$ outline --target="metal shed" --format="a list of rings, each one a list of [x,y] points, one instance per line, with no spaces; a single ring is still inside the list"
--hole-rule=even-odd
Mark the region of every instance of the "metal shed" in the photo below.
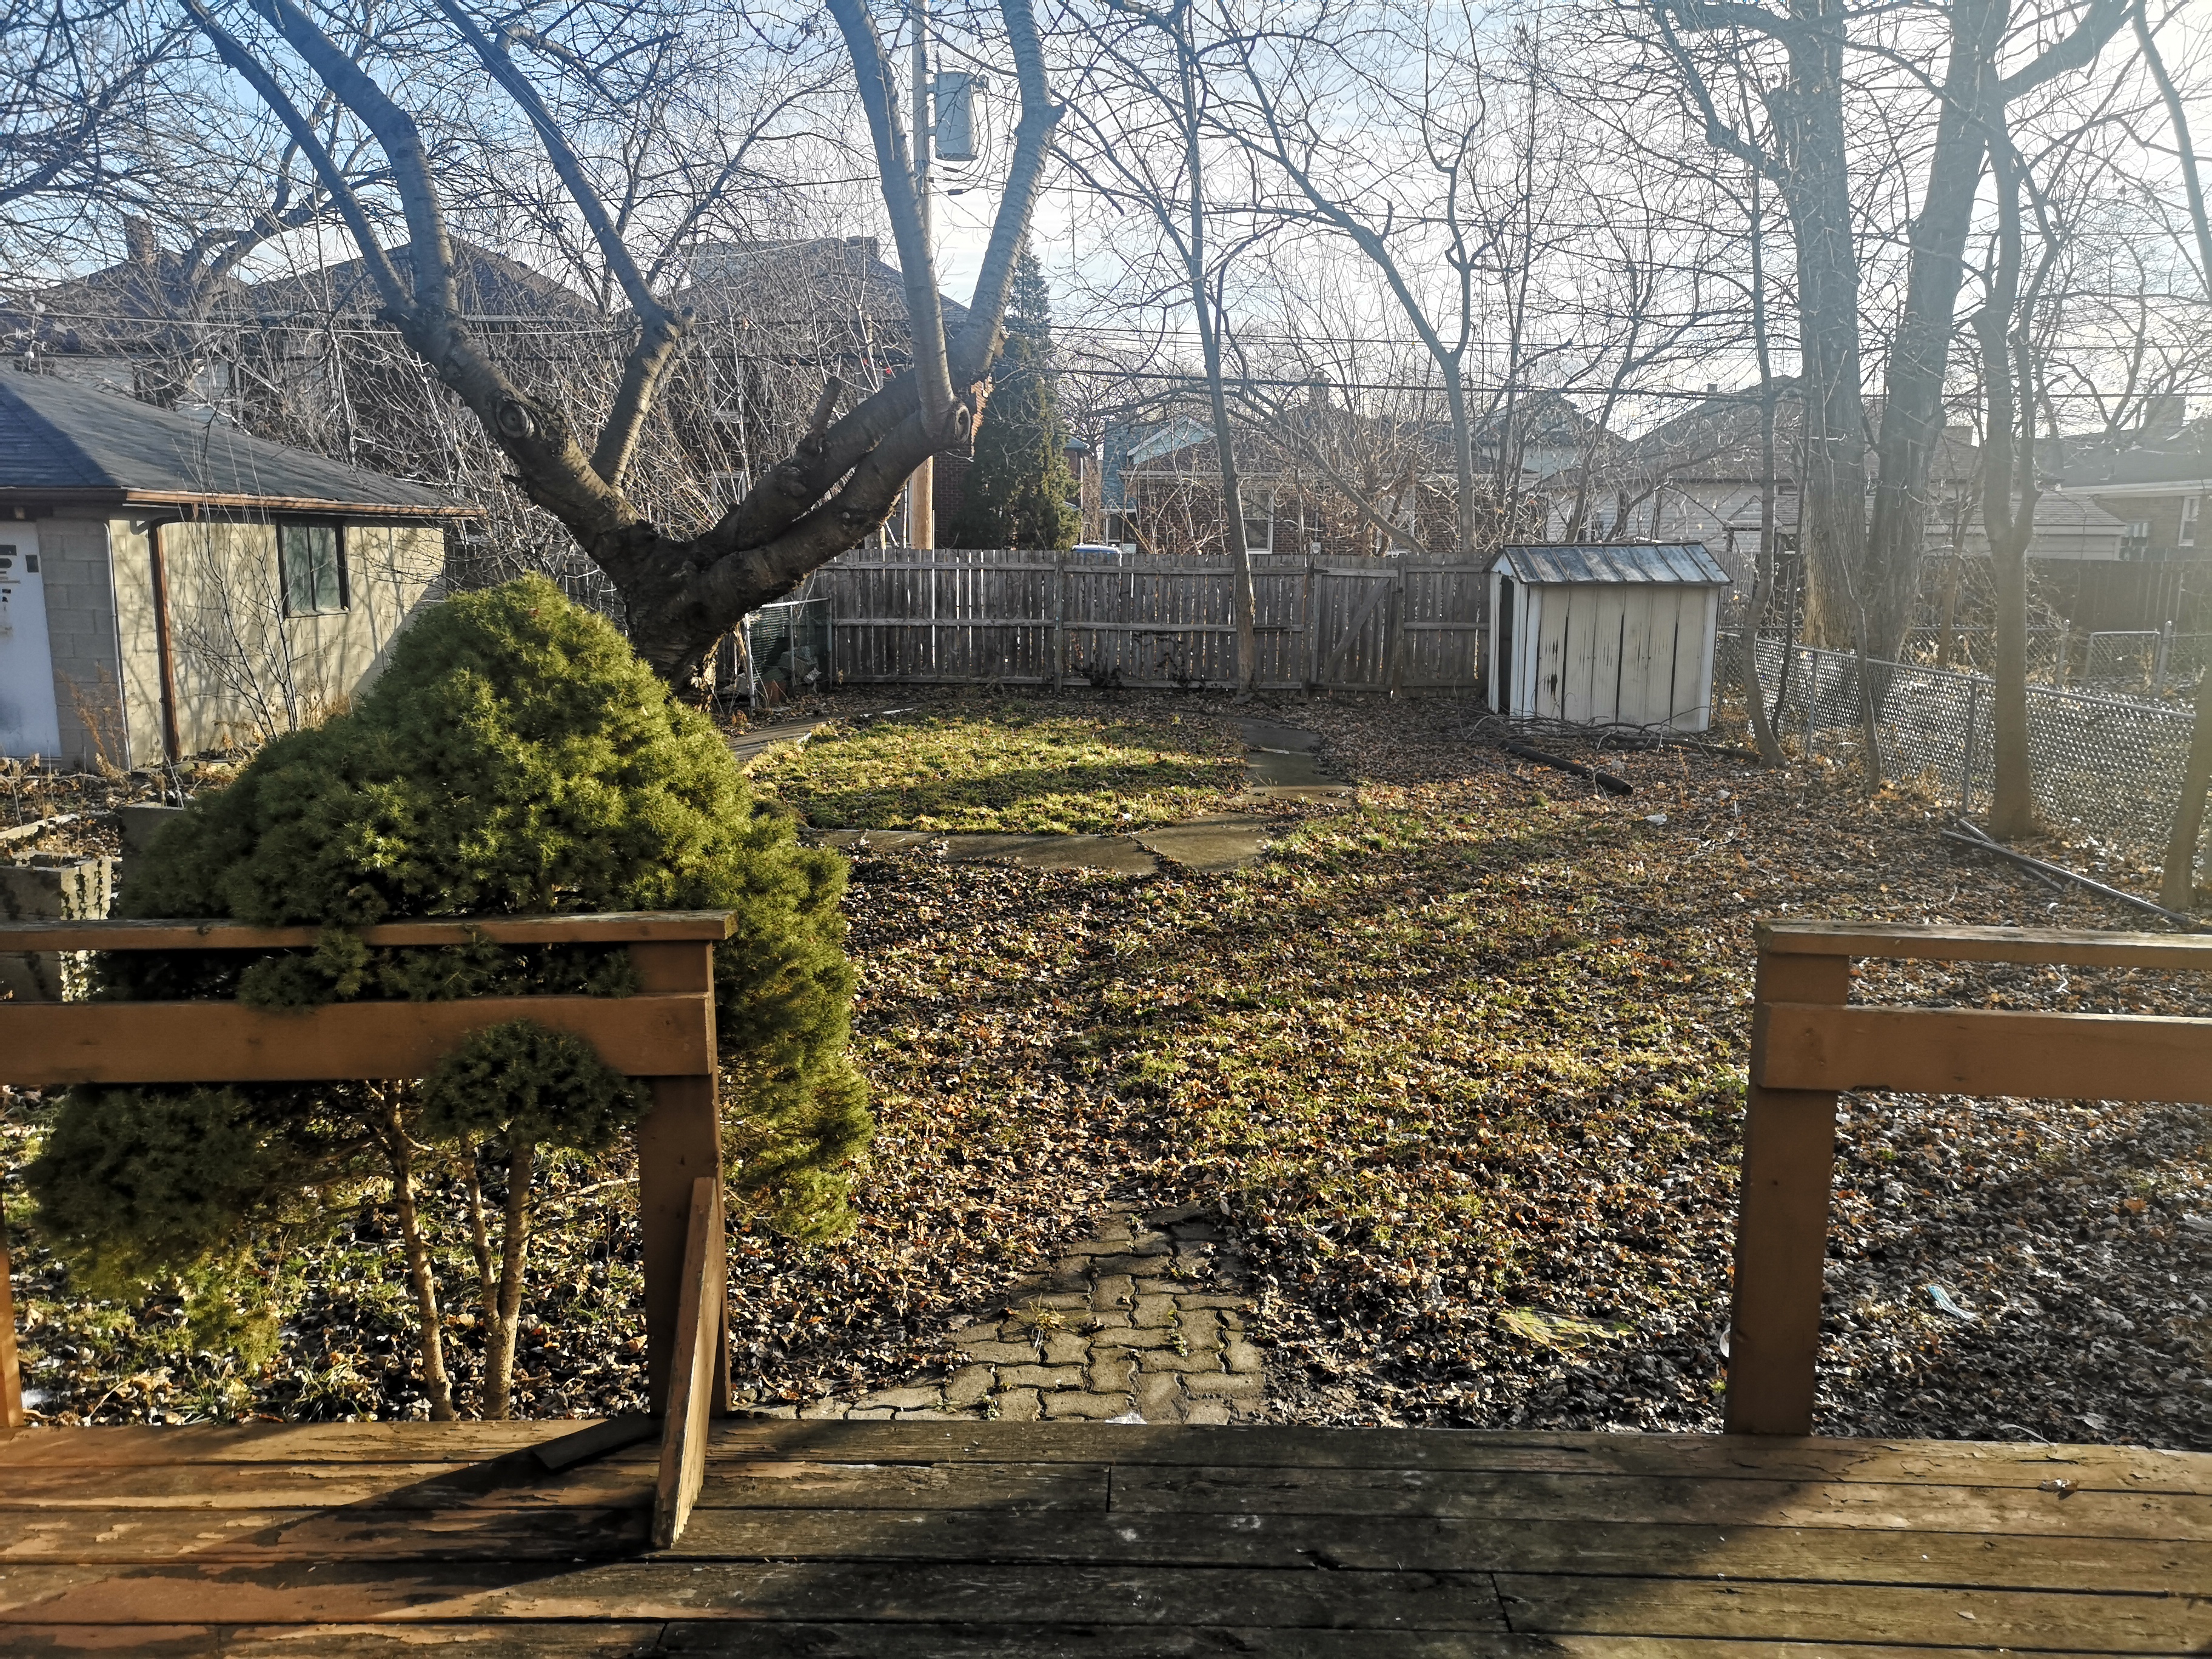
[[[1701,543],[1666,544],[1523,544],[1504,547],[1490,566],[1489,705],[1515,718],[1550,720],[1580,725],[1702,732],[1711,724],[1713,659],[1719,600],[1731,580]]]

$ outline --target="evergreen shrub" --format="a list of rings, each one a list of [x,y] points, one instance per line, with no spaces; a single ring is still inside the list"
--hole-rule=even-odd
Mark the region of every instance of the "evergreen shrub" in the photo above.
[[[842,860],[799,844],[790,816],[752,794],[722,738],[705,716],[678,703],[611,625],[535,576],[431,607],[396,641],[386,670],[347,714],[268,744],[225,789],[198,799],[129,869],[123,913],[322,928],[316,949],[240,960],[240,953],[117,953],[104,959],[98,995],[131,999],[220,995],[280,1008],[362,999],[432,1000],[506,992],[627,993],[634,985],[626,952],[586,947],[371,950],[354,930],[391,919],[714,908],[736,913],[734,935],[715,951],[732,1186],[777,1225],[805,1238],[834,1237],[849,1224],[845,1168],[870,1133],[864,1088],[847,1054],[853,972],[842,950]],[[240,1225],[298,1209],[382,1160],[410,1206],[410,1143],[536,1145],[603,1147],[641,1106],[582,1046],[527,1027],[483,1034],[430,1090],[313,1085],[72,1091],[62,1100],[43,1154],[26,1170],[44,1229],[76,1264],[101,1279],[187,1271],[233,1249]],[[469,1106],[466,1090],[496,1077],[500,1088]]]

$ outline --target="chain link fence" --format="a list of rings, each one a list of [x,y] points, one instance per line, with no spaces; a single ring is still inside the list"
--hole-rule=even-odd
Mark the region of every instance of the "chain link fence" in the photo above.
[[[2195,714],[2187,702],[2153,702],[2075,688],[2032,684],[2027,689],[2031,770],[2039,809],[2053,825],[2078,825],[2100,837],[2155,856],[2162,851],[2175,811]],[[1885,776],[1894,781],[1917,781],[1970,817],[1978,817],[1990,805],[1994,768],[1993,689],[1988,676],[1921,665],[1873,662],[1865,666],[1875,699]],[[1792,644],[1782,636],[1761,635],[1757,644],[1758,678],[1778,738],[1808,758],[1856,763],[1864,744],[1860,664],[1855,654]],[[1717,659],[1735,671],[1741,659],[1740,641],[1725,641]]]

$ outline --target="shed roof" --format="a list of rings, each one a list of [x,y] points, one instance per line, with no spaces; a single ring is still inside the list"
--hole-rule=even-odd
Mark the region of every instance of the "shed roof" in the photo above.
[[[1643,583],[1695,586],[1730,586],[1732,580],[1700,543],[1664,544],[1512,544],[1501,549],[1492,567],[1506,568],[1516,580],[1528,584]]]
[[[352,467],[300,449],[259,440],[216,419],[165,410],[115,393],[35,373],[0,372],[0,502],[172,505],[334,512],[385,517],[466,516],[476,511],[430,487]]]

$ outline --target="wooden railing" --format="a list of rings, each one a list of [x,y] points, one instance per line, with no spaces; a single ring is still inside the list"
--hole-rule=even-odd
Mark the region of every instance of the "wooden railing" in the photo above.
[[[1802,1436],[1811,1434],[1838,1092],[1846,1090],[2017,1097],[2212,1102],[2212,1018],[1847,1006],[1853,958],[2212,970],[2212,936],[1796,922],[1760,927],[1735,1271],[1725,1425],[1729,1433]]]
[[[233,1001],[0,1003],[0,1083],[33,1088],[65,1085],[311,1081],[421,1078],[475,1031],[523,1018],[584,1038],[609,1066],[650,1084],[653,1103],[636,1130],[650,1396],[654,1413],[666,1413],[670,1440],[702,1409],[726,1410],[727,1372],[713,949],[732,929],[726,913],[710,911],[481,918],[391,923],[358,930],[368,946],[428,947],[485,940],[507,945],[583,945],[628,948],[639,986],[632,996],[538,995],[424,1002],[350,1002],[289,1012],[254,1009]],[[312,948],[319,936],[313,927],[260,928],[187,920],[0,924],[0,951],[253,951]],[[0,1235],[0,1434],[22,1421],[3,1231]],[[668,1413],[672,1383],[684,1409]]]

